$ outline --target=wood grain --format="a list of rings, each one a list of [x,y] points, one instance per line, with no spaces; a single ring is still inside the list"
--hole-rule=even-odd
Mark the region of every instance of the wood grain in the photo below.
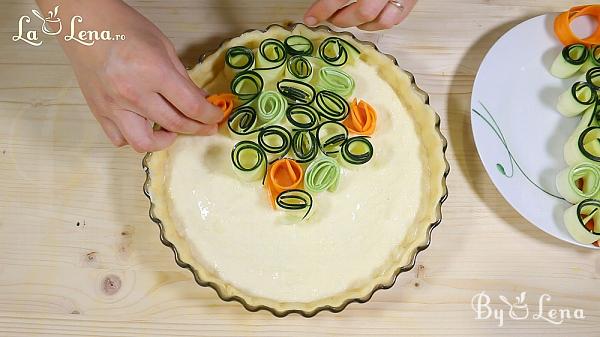
[[[449,140],[448,157],[452,170],[448,181],[450,196],[444,207],[444,222],[433,232],[433,245],[419,257],[416,269],[401,275],[393,289],[378,292],[368,304],[353,304],[340,314],[323,313],[310,320],[294,316],[279,320],[264,312],[248,313],[237,303],[223,303],[211,289],[197,287],[188,272],[176,266],[171,252],[159,243],[157,227],[147,218],[148,203],[141,191],[144,176],[140,166],[141,156],[128,149],[113,149],[90,113],[67,61],[55,40],[47,39],[39,49],[13,42],[10,37],[17,32],[17,19],[35,7],[32,1],[10,1],[0,2],[0,224],[0,336],[224,336],[407,335],[493,336],[497,335],[600,336],[600,255],[596,252],[571,246],[544,234],[518,215],[496,191],[479,161],[470,131],[470,95],[475,73],[485,53],[502,34],[521,21],[543,13],[562,10],[585,1],[527,0],[466,0],[444,1],[421,0],[404,24],[386,33],[358,33],[360,37],[376,42],[384,52],[394,54],[404,68],[413,71],[420,86],[431,95],[431,102],[442,118],[442,130]],[[137,1],[129,2],[147,16],[172,39],[185,63],[191,66],[199,56],[223,39],[249,29],[263,28],[273,22],[299,21],[310,1]],[[471,297],[484,290],[493,297],[493,307],[502,308],[498,294],[511,298],[527,290],[527,305],[537,308],[537,298],[544,293],[552,295],[551,308],[584,309],[586,318],[555,325],[540,320],[508,321],[500,328],[495,320],[476,320],[471,307]]]

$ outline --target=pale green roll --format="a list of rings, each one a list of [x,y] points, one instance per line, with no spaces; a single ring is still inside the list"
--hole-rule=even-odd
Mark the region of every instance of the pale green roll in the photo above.
[[[323,90],[327,90],[332,91],[346,98],[350,97],[353,93],[355,88],[355,82],[352,77],[343,71],[339,69],[332,67],[322,67],[319,72],[318,88]]]
[[[327,190],[333,192],[336,190],[339,184],[341,170],[337,161],[329,157],[323,156],[318,158],[311,163],[306,170],[304,182],[304,185],[308,192],[317,193],[322,192]]]
[[[288,106],[287,100],[279,93],[275,91],[263,91],[256,102],[256,108],[258,119],[260,124],[264,126],[268,126],[276,124],[284,117]]]
[[[581,163],[571,167],[567,168],[561,171],[557,176],[556,183],[559,194],[571,203],[575,204],[587,199],[599,196],[600,192],[600,166],[596,164],[586,163]],[[582,186],[581,190],[577,185],[577,182],[581,180],[582,182]]]

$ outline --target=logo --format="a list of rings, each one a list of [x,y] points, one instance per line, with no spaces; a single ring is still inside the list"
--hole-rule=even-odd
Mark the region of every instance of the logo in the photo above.
[[[36,47],[42,45],[43,41],[40,40],[39,32],[51,36],[57,35],[63,32],[63,24],[58,12],[60,6],[56,6],[54,9],[48,12],[48,16],[44,17],[37,9],[32,10],[35,22],[32,23],[32,17],[25,15],[20,18],[18,22],[18,34],[13,36],[12,39],[15,43],[21,41]],[[121,34],[114,34],[107,30],[100,31],[92,30],[79,30],[77,26],[83,22],[83,17],[77,15],[70,18],[70,24],[65,28],[69,29],[63,39],[68,42],[71,41],[79,43],[86,46],[90,46],[94,45],[96,41],[125,41],[125,35]]]
[[[497,296],[503,304],[503,308],[493,308],[491,305],[491,297],[483,291],[473,296],[471,306],[476,314],[475,319],[479,320],[496,319],[500,328],[504,325],[505,319],[515,320],[515,321],[531,319],[534,320],[542,320],[554,325],[560,325],[568,320],[582,320],[586,319],[583,309],[578,309],[572,310],[567,308],[551,309],[547,309],[547,306],[551,300],[550,294],[543,294],[538,298],[537,307],[531,310],[526,302],[526,292],[521,292],[519,296],[516,296],[514,302],[501,295]]]

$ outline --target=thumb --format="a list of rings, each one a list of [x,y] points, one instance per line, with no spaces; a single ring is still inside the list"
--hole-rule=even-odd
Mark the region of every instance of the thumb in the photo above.
[[[313,4],[307,11],[304,17],[304,20],[307,25],[312,26],[317,24],[328,20],[332,16],[340,9],[350,2],[347,0],[316,0]]]
[[[213,105],[206,100],[207,93],[195,85],[187,74],[183,75],[174,68],[173,71],[165,78],[159,91],[160,94],[165,98],[184,115],[192,119],[205,124],[217,124],[223,119],[223,113],[221,109]]]

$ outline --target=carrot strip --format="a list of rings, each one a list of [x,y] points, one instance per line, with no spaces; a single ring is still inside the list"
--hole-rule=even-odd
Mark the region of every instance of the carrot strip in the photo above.
[[[223,118],[220,122],[227,120],[232,111],[236,101],[236,96],[232,94],[228,93],[221,94],[217,94],[213,95],[207,97],[207,101],[212,104],[222,109],[223,113]]]
[[[377,115],[375,109],[368,103],[362,100],[359,103],[356,98],[355,98],[350,105],[350,113],[343,123],[348,129],[351,132],[356,134],[365,136],[372,135],[376,129]]]
[[[276,208],[276,200],[279,194],[285,191],[295,189],[300,189],[303,181],[303,171],[301,166],[296,161],[289,159],[279,159],[272,164],[268,172],[265,185],[267,189],[269,199],[273,208]]]
[[[554,30],[557,37],[564,45],[569,45],[578,43],[583,44],[589,47],[593,45],[600,44],[600,5],[585,5],[583,6],[576,6],[562,13],[556,17],[554,24]],[[589,16],[595,19],[597,23],[597,28],[594,33],[588,37],[582,39],[575,35],[575,34],[571,29],[571,22],[576,18],[582,16]]]

